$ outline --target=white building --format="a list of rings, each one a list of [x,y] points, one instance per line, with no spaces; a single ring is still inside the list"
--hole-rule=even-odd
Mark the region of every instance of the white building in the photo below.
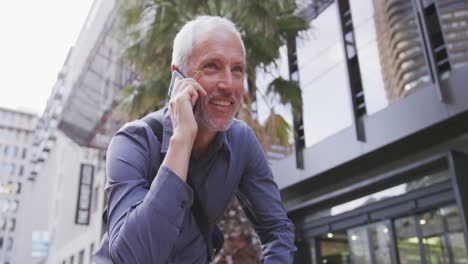
[[[93,263],[92,254],[98,247],[103,231],[101,217],[104,204],[104,186],[105,182],[104,163],[104,149],[113,133],[120,125],[106,120],[115,94],[123,87],[128,75],[121,61],[119,43],[115,29],[117,12],[115,1],[95,0],[88,15],[87,19],[74,46],[70,51],[54,86],[46,108],[38,123],[34,136],[34,149],[31,160],[32,170],[29,175],[30,183],[24,188],[27,192],[25,208],[21,215],[21,250],[14,253],[10,263],[75,263],[84,264]]]
[[[31,151],[30,147],[32,139],[33,129],[37,120],[37,116],[33,114],[24,112],[0,108],[0,263],[10,263],[12,253],[22,246],[17,239],[18,235],[21,231],[18,225],[19,215],[23,209],[25,192],[24,188],[28,173],[29,158]]]

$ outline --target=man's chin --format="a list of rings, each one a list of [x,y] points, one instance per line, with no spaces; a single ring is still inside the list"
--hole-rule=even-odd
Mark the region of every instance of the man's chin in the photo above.
[[[232,118],[230,121],[218,122],[213,122],[210,124],[209,124],[207,128],[212,131],[219,132],[225,131],[229,129],[232,123]]]
[[[225,131],[229,129],[232,123],[232,118],[228,120],[211,120],[204,118],[202,118],[197,120],[198,125],[205,128],[206,129],[213,132],[220,132]]]

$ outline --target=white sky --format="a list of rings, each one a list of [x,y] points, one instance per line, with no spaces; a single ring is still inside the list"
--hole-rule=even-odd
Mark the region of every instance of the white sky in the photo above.
[[[11,1],[0,1],[0,106],[12,109],[24,110],[41,114],[45,106],[53,85],[70,48],[76,41],[81,28],[85,21],[93,0],[41,0],[9,0]]]

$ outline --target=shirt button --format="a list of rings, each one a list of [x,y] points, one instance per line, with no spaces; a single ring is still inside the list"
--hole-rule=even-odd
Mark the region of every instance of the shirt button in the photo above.
[[[180,205],[181,208],[185,208],[187,205],[187,201],[185,200],[183,200]]]

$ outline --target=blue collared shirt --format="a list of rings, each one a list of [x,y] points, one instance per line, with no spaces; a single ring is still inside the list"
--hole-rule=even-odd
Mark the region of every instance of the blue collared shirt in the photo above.
[[[140,119],[126,124],[112,138],[107,151],[107,179],[106,190],[108,197],[108,237],[103,238],[103,242],[96,256],[97,263],[184,263],[208,263],[207,246],[193,215],[191,209],[194,199],[194,190],[169,169],[160,163],[169,146],[169,140],[172,135],[172,124],[168,112],[164,115],[163,132],[161,143],[148,125]],[[252,130],[245,123],[234,119],[232,125],[226,132],[219,132],[201,158],[197,159],[192,156],[189,165],[189,175],[200,202],[206,213],[208,223],[213,225],[220,220],[227,205],[233,195],[237,196],[246,214],[260,238],[262,245],[261,262],[266,263],[292,263],[294,250],[294,227],[285,212],[277,186],[274,181],[264,153]]]

